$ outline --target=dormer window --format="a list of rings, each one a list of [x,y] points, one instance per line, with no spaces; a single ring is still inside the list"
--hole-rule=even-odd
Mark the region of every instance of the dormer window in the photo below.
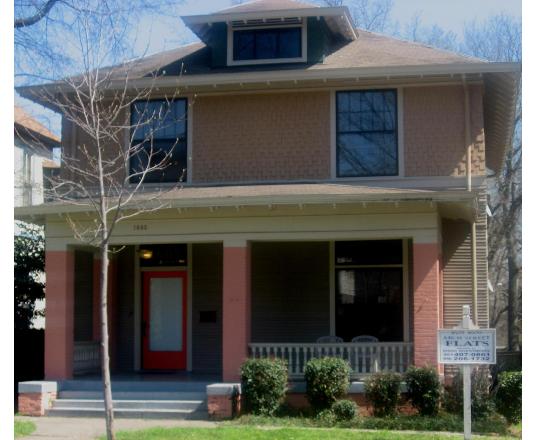
[[[275,63],[303,62],[307,61],[306,28],[306,20],[298,24],[284,26],[264,23],[252,26],[245,25],[239,26],[229,26],[228,37],[228,65],[270,64]]]

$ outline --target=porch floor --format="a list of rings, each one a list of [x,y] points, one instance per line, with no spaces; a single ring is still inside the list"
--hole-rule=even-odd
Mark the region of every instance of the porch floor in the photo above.
[[[172,392],[191,391],[205,392],[207,385],[215,383],[221,382],[221,376],[219,375],[194,373],[190,372],[164,372],[160,373],[150,372],[131,372],[112,374],[111,378],[112,386],[112,391],[132,391],[136,392],[149,391],[156,392],[165,391]],[[100,374],[87,374],[85,375],[75,376],[73,379],[58,381],[59,391],[102,391],[102,380]]]

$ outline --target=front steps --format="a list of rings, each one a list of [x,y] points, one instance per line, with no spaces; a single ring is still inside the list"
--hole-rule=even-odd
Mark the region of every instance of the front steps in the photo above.
[[[115,417],[122,418],[180,419],[201,420],[208,419],[206,391],[206,383],[198,382],[135,381],[112,381],[112,394]],[[104,417],[104,405],[102,387],[102,382],[93,380],[76,380],[74,381],[64,381],[59,384],[58,398],[53,401],[51,408],[46,411],[46,415],[54,417]]]

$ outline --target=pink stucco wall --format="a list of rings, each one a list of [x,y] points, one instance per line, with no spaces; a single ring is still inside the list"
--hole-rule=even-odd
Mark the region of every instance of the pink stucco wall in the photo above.
[[[46,315],[45,338],[45,379],[66,379],[72,377],[73,369],[74,308],[74,253],[69,251],[46,251],[45,258],[46,282]]]
[[[250,339],[250,250],[248,246],[242,247],[224,247],[223,256],[223,374],[223,381],[237,381],[240,376],[240,366],[247,357],[248,353],[248,343]]]
[[[436,242],[423,244],[415,243],[413,247],[413,327],[414,349],[414,362],[416,366],[430,365],[438,367],[437,356],[437,329],[441,327],[441,319],[440,308],[441,296],[440,287],[439,246]]]

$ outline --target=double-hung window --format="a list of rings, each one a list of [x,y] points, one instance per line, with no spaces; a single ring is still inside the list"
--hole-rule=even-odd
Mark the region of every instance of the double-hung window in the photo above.
[[[187,106],[187,99],[178,99],[170,100],[161,99],[153,100],[137,101],[131,105],[131,147],[133,151],[130,160],[130,183],[138,183],[142,179],[144,171],[153,166],[153,171],[147,172],[142,180],[146,183],[172,183],[186,180],[187,160],[187,122],[186,118]]]
[[[397,106],[397,90],[365,90],[363,91],[345,91],[337,92],[336,99],[336,151],[337,177],[353,177],[394,176],[398,175]]]

